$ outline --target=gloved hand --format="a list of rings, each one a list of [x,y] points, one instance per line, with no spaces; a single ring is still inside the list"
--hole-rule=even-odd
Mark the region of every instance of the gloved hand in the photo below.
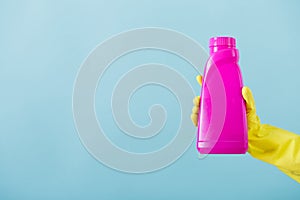
[[[256,113],[255,102],[251,90],[247,87],[242,87],[242,93],[243,97],[246,103],[246,107],[248,128],[248,151],[253,157],[263,161],[271,164],[277,167],[283,172],[295,180],[300,184],[300,135],[266,124],[261,124],[259,118]],[[191,119],[195,126],[197,126],[199,108],[200,96],[194,98],[194,106],[192,110]],[[200,85],[202,85],[202,76],[197,76],[197,80]]]

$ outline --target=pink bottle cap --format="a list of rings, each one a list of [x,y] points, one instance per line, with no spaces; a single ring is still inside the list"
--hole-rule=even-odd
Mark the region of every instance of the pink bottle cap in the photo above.
[[[211,39],[210,37],[209,43],[209,47],[223,46],[234,47],[236,46],[236,40],[232,37],[212,37]]]

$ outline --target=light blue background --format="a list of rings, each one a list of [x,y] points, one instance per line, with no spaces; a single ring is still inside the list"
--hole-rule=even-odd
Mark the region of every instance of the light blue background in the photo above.
[[[170,28],[186,34],[206,47],[209,37],[217,35],[231,35],[236,37],[241,56],[240,63],[244,77],[244,82],[254,91],[258,112],[262,122],[272,124],[300,134],[299,116],[300,110],[298,106],[300,99],[299,91],[300,81],[299,77],[300,15],[300,4],[296,1],[182,1],[178,4],[171,0],[161,1],[0,1],[0,181],[0,199],[115,199],[119,198],[128,199],[203,199],[212,198],[235,199],[298,199],[300,195],[300,186],[274,167],[253,158],[248,154],[244,156],[211,156],[204,160],[199,160],[193,145],[179,160],[169,167],[154,173],[135,175],[118,172],[104,166],[89,155],[80,142],[74,126],[71,108],[73,84],[80,65],[89,52],[98,44],[110,36],[129,29],[150,26]],[[149,104],[159,102],[165,105],[170,114],[164,131],[166,135],[156,143],[128,145],[131,138],[114,134],[115,126],[108,115],[106,130],[112,133],[109,137],[117,144],[130,150],[143,151],[154,150],[167,143],[172,136],[172,130],[178,129],[178,105],[173,96],[161,88],[151,87],[134,95],[131,102],[138,102],[136,107],[131,103],[131,115],[137,123],[144,125],[148,123],[146,114]],[[171,65],[189,79],[195,90],[199,87],[194,78],[196,74],[187,63],[168,55],[145,51],[132,56],[137,59],[124,58],[124,68],[137,64],[149,62],[159,62]],[[153,96],[152,102],[141,102],[143,95],[150,92]],[[98,112],[108,107],[101,104],[96,104]],[[164,94],[169,100],[156,98]],[[106,79],[115,74],[106,73]],[[122,62],[111,67],[119,68]],[[109,92],[108,86],[103,92]],[[96,91],[98,99],[100,91]]]

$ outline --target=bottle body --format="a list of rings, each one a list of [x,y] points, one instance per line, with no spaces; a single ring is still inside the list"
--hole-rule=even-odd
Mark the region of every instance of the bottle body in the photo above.
[[[201,93],[201,98],[199,107],[198,126],[197,148],[200,153],[207,154],[242,154],[246,153],[248,147],[247,126],[246,112],[245,103],[242,96],[242,91],[243,83],[240,68],[238,64],[239,55],[238,51],[235,47],[235,40],[232,38],[219,37],[210,39],[210,57],[206,64],[203,76],[203,81]]]

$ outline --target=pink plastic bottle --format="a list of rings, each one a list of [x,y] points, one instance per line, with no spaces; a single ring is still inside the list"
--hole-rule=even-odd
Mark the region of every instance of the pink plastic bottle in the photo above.
[[[242,95],[242,90],[243,84],[240,69],[238,64],[239,56],[235,43],[235,39],[231,37],[214,37],[209,40],[210,56],[204,70],[198,122],[198,127],[197,148],[200,153],[205,154],[242,154],[246,153],[248,147],[247,126],[245,104]]]

